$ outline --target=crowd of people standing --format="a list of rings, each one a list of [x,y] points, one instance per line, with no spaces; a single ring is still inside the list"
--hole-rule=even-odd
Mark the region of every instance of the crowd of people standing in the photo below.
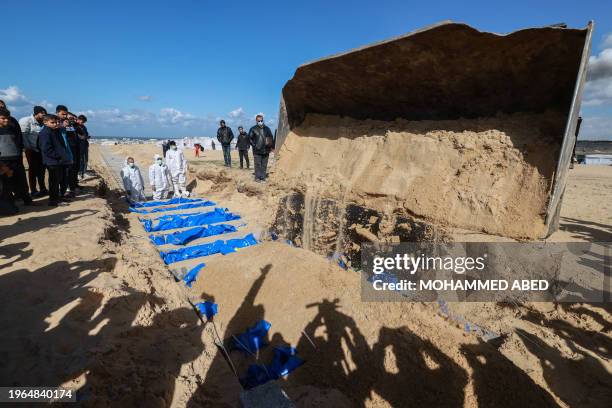
[[[241,125],[237,128],[239,132],[236,143],[236,148],[239,152],[240,168],[243,168],[245,162],[248,170],[250,167],[248,151],[252,147],[254,160],[255,180],[258,182],[265,182],[267,175],[267,165],[270,152],[274,149],[275,139],[270,128],[265,124],[263,115],[256,115],[256,124],[250,128],[248,134]],[[219,128],[217,132],[217,139],[222,147],[224,158],[224,165],[231,168],[231,143],[234,139],[234,135],[232,129],[226,125],[225,121],[221,119]]]
[[[13,214],[19,211],[15,201],[21,200],[25,206],[37,205],[32,198],[48,196],[48,206],[57,206],[61,203],[71,201],[80,190],[79,180],[85,177],[88,163],[89,135],[86,125],[87,119],[84,115],[76,115],[70,112],[65,105],[58,105],[54,114],[49,114],[43,106],[34,106],[32,114],[22,118],[18,121],[12,117],[4,102],[0,100],[0,214]],[[23,161],[24,152],[28,166],[27,177]],[[45,173],[48,173],[48,189],[45,183]]]

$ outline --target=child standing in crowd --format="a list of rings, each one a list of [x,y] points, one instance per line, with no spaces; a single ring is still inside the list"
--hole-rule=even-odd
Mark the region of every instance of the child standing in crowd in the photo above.
[[[28,163],[28,179],[30,187],[31,197],[40,197],[48,194],[45,184],[45,168],[43,164],[39,143],[39,134],[43,126],[43,118],[47,113],[43,107],[39,106],[34,106],[32,115],[19,119],[19,123],[23,137],[23,141],[25,149],[26,158]]]
[[[8,206],[13,208],[16,213],[17,209],[14,203],[14,197],[21,198],[25,205],[33,205],[32,200],[28,192],[28,187],[22,160],[22,152],[23,146],[22,135],[19,126],[16,127],[11,120],[10,112],[6,109],[0,108],[0,164],[4,169],[2,177],[3,191],[3,196],[8,202]]]
[[[59,121],[59,129],[65,145],[68,156],[69,162],[63,164],[64,168],[64,173],[63,182],[60,186],[60,198],[66,198],[65,195],[70,182],[71,169],[74,159],[70,146],[66,129],[68,125],[68,110],[66,106],[62,105],[58,105],[56,108],[56,115]],[[74,193],[69,195],[70,196],[74,196]]]
[[[86,171],[87,171],[88,159],[89,140],[90,138],[87,127],[84,125],[87,121],[87,117],[84,115],[79,115],[76,121],[76,130],[79,140],[80,166],[79,170],[80,174],[80,178],[83,179]]]
[[[55,115],[44,115],[43,120],[44,126],[39,134],[39,141],[43,162],[47,167],[49,175],[49,206],[57,206],[60,201],[69,201],[63,196],[66,190],[66,167],[72,164],[71,152],[65,135],[60,128],[59,117]]]
[[[73,159],[73,163],[69,170],[69,178],[68,183],[70,191],[70,196],[74,197],[80,188],[78,184],[78,176],[80,168],[80,142],[76,130],[76,116],[68,111],[68,123],[65,128]]]
[[[154,162],[149,168],[149,180],[153,194],[153,199],[156,200],[164,199],[167,197],[169,184],[168,182],[169,174],[168,168],[163,162],[162,157],[156,154],[154,157]]]
[[[128,157],[125,163],[125,167],[121,171],[121,175],[126,193],[129,201],[132,202],[138,202],[145,201],[144,190],[144,182],[140,170],[136,165],[133,157]]]

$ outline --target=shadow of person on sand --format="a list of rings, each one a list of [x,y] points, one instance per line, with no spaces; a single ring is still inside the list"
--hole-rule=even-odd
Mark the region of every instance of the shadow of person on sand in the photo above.
[[[30,242],[20,242],[18,243],[8,244],[0,246],[0,268],[8,268],[19,262],[29,258],[33,253],[33,249],[25,249],[30,246]],[[3,263],[4,260],[10,260],[9,262]]]
[[[26,386],[59,386],[63,384],[78,390],[76,395],[82,406],[116,405],[131,406],[168,406],[172,402],[176,381],[184,364],[193,361],[205,351],[201,339],[203,327],[192,308],[186,308],[164,311],[165,305],[155,294],[139,291],[125,286],[124,282],[102,272],[112,272],[117,264],[114,256],[98,260],[73,262],[57,261],[33,271],[20,269],[0,275],[0,324],[4,331],[0,339],[0,384]]]
[[[484,343],[479,344],[462,345],[460,350],[472,368],[471,378],[473,382],[475,396],[480,407],[559,407],[554,399],[547,391],[537,384],[521,369],[491,345]]]
[[[567,217],[561,217],[560,222],[559,229],[573,234],[572,238],[584,239],[591,242],[612,242],[612,227],[609,225]]]
[[[142,407],[179,405],[183,403],[174,400],[175,385],[185,364],[192,362],[206,351],[201,339],[203,327],[193,309],[185,307],[153,314],[151,324],[141,325],[125,325],[122,331],[110,335],[100,332],[101,340],[93,351],[88,363],[86,377],[87,385],[79,394],[83,406],[113,405],[118,406],[142,406]],[[117,299],[117,303],[134,303],[129,298],[137,298],[135,306],[145,300],[150,301],[150,295],[135,293],[123,299]],[[198,373],[188,371],[185,376],[194,376]]]
[[[112,257],[98,260],[69,263],[65,261],[57,261],[32,271],[25,269],[20,269],[0,275],[0,327],[4,328],[0,341],[0,384],[7,385],[39,385],[56,386],[62,383],[68,374],[66,365],[72,365],[67,359],[79,360],[83,358],[82,350],[78,351],[71,346],[88,338],[87,318],[82,319],[68,327],[63,315],[73,312],[87,310],[85,315],[94,313],[101,304],[101,296],[90,290],[88,286],[100,272],[114,269],[116,259]],[[63,330],[63,336],[55,336]],[[81,330],[79,323],[84,325]]]
[[[18,219],[11,225],[2,226],[0,229],[0,241],[1,241],[9,237],[13,237],[25,233],[37,231],[43,228],[51,228],[64,225],[69,221],[74,221],[78,219],[83,218],[97,214],[98,210],[84,209],[79,210],[69,210],[50,213],[25,219]]]
[[[518,328],[516,332],[520,335],[527,350],[540,360],[542,370],[544,378],[552,392],[570,407],[609,407],[612,396],[612,378],[604,365],[590,354],[582,351],[570,342],[566,343],[572,352],[564,356],[559,348],[551,346],[535,335]]]
[[[341,392],[345,398],[331,397],[344,401],[344,406],[367,406],[375,394],[391,406],[442,406],[455,407],[463,404],[467,374],[455,363],[427,340],[422,339],[407,328],[393,328],[381,327],[377,340],[372,349],[353,318],[341,312],[338,298],[332,301],[325,299],[318,303],[307,307],[318,307],[318,314],[306,327],[298,345],[298,355],[306,360],[305,364],[289,375],[285,380],[287,392],[296,403],[308,405],[311,401],[302,386],[316,386],[319,390],[334,389]]]
[[[240,351],[230,351],[229,354],[237,373],[233,372],[223,352],[219,348],[208,370],[205,380],[197,388],[187,405],[189,407],[214,406],[218,407],[238,405],[240,393],[242,388],[236,375],[242,375],[250,363],[254,361],[252,356],[248,356]],[[254,282],[236,312],[229,321],[224,331],[228,337],[223,342],[226,348],[232,341],[232,335],[240,334],[260,320],[265,319],[265,309],[263,305],[256,305],[255,300],[269,272],[272,268],[272,264],[267,264],[260,270],[261,274]]]

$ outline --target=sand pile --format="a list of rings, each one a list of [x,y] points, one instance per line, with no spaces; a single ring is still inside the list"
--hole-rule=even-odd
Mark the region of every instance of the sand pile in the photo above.
[[[553,113],[542,115],[518,114],[469,120],[411,122],[403,120],[388,122],[369,120],[364,121],[321,115],[309,115],[301,126],[290,132],[280,150],[277,171],[277,180],[321,195],[358,203],[386,213],[400,208],[408,213],[437,223],[514,237],[540,238],[544,233],[544,214],[561,141],[563,116]]]

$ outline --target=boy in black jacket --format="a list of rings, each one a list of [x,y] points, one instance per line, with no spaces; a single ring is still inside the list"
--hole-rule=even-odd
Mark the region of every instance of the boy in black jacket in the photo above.
[[[40,147],[43,158],[43,162],[47,167],[49,175],[49,206],[57,206],[63,195],[66,190],[66,167],[72,164],[70,149],[60,130],[59,119],[56,115],[46,115],[43,119],[44,126],[39,135],[39,139]]]

